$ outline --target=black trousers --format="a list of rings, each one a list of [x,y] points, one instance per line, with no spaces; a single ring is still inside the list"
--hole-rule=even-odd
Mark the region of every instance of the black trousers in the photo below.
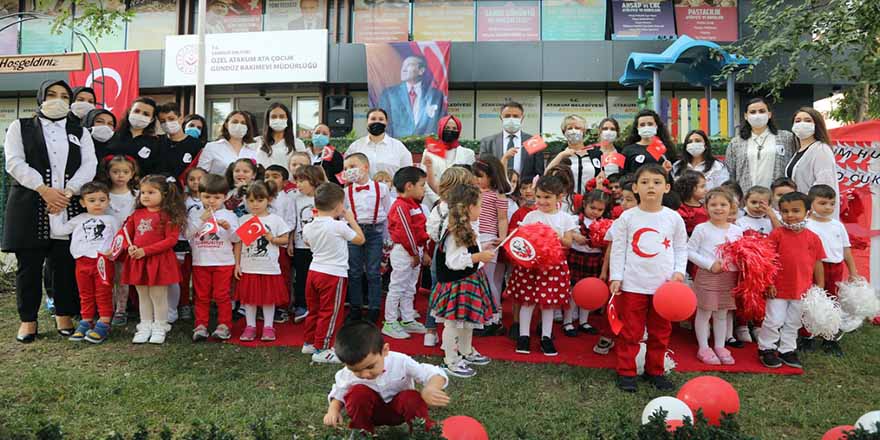
[[[37,320],[38,312],[42,302],[44,261],[52,280],[56,312],[58,316],[74,316],[79,313],[80,308],[79,297],[75,279],[75,263],[70,253],[70,242],[65,240],[50,240],[49,245],[43,248],[20,250],[15,252],[18,266],[16,274],[16,293],[18,311],[21,322],[32,322]]]
[[[312,252],[308,249],[295,248],[293,257],[292,257],[294,272],[293,270],[294,298],[291,304],[295,307],[307,308],[305,291],[307,276],[312,259]]]

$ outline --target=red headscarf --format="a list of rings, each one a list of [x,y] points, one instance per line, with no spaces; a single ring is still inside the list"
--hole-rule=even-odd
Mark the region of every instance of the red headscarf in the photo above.
[[[447,150],[454,149],[460,145],[458,139],[449,143],[444,142],[442,139],[442,134],[447,123],[451,118],[455,123],[459,131],[459,137],[460,137],[462,128],[462,124],[459,119],[452,115],[447,115],[440,119],[438,124],[437,137],[438,140],[445,145]]]

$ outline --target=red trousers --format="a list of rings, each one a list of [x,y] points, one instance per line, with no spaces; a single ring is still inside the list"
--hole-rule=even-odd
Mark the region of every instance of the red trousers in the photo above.
[[[210,304],[212,300],[217,304],[218,316],[218,324],[223,324],[231,328],[232,324],[231,298],[230,294],[234,270],[234,266],[194,266],[192,270],[193,282],[195,293],[195,326],[209,326]]]
[[[178,305],[181,306],[186,306],[191,305],[190,292],[190,284],[192,276],[192,253],[186,253],[183,261],[180,265],[181,282],[180,283],[180,297]]]
[[[81,316],[87,320],[94,319],[96,309],[100,318],[112,318],[114,311],[112,293],[112,285],[114,277],[114,266],[112,262],[108,262],[105,267],[106,278],[110,280],[109,285],[103,283],[98,271],[96,258],[81,257],[76,260],[75,277],[79,291]]]
[[[844,262],[836,263],[825,263],[823,262],[825,289],[831,296],[837,296],[838,292],[837,282],[845,281],[847,272],[846,267]]]
[[[360,384],[352,387],[345,399],[345,408],[351,420],[349,425],[350,429],[364,430],[373,433],[376,426],[396,426],[405,422],[411,425],[412,419],[421,418],[426,421],[426,428],[430,428],[433,424],[428,415],[428,407],[418,391],[414,390],[403,391],[396,395],[390,402],[386,403],[378,393],[365,385]]]
[[[619,316],[624,324],[616,343],[617,363],[617,373],[622,376],[637,376],[636,358],[639,350],[639,344],[643,336],[646,325],[648,333],[645,367],[645,373],[657,376],[665,374],[664,359],[668,346],[671,333],[671,322],[661,317],[653,308],[653,295],[622,292],[615,301]]]
[[[343,322],[344,304],[347,288],[347,278],[330,275],[310,270],[307,275],[306,286],[306,301],[309,313],[305,321],[305,343],[311,343],[318,349],[329,348],[333,346],[336,333]]]

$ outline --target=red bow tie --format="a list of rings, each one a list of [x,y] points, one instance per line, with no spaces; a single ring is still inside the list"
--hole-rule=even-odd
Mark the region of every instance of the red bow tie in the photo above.
[[[358,192],[371,189],[369,185],[364,185],[362,186],[356,186],[355,188],[355,192]]]

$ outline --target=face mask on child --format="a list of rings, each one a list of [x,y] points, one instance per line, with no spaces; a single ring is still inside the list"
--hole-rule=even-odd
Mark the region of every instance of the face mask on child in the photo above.
[[[785,228],[794,232],[799,232],[803,230],[806,226],[806,220],[800,222],[792,224],[784,223],[783,221],[782,226]]]
[[[353,183],[359,181],[363,176],[363,171],[359,168],[350,168],[343,171],[343,179],[347,182]]]

